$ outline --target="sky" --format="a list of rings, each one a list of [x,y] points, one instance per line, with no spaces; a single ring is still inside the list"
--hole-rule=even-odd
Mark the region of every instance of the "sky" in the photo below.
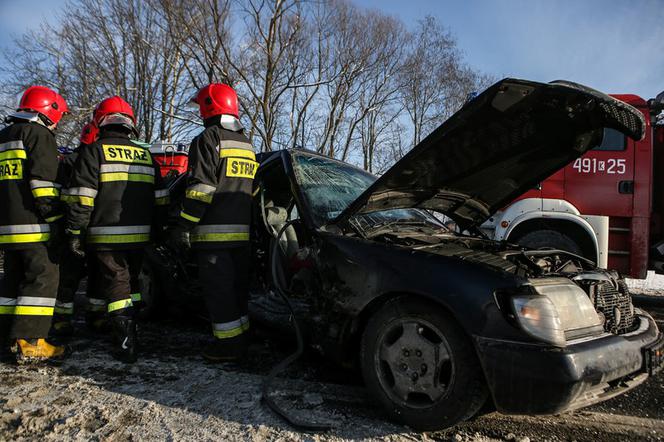
[[[664,90],[664,0],[546,0],[352,0],[357,4],[382,11],[402,19],[410,26],[415,26],[420,18],[430,14],[439,19],[454,35],[469,65],[497,78],[509,76],[541,81],[561,79],[579,82],[608,93],[634,93],[648,99]],[[11,45],[11,37],[39,24],[45,18],[53,19],[64,6],[65,0],[0,0],[0,49]],[[0,63],[5,59],[0,54]]]

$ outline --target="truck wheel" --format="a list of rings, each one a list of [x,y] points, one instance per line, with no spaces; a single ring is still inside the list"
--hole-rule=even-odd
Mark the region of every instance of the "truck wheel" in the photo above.
[[[576,241],[567,235],[558,231],[552,230],[537,230],[525,234],[519,238],[516,242],[520,245],[528,248],[535,249],[547,248],[563,250],[576,254],[580,256],[584,256],[583,251]]]
[[[391,418],[420,431],[436,430],[448,427],[470,418],[481,409],[487,398],[488,392],[480,364],[471,341],[450,315],[437,305],[422,300],[405,297],[399,297],[387,303],[369,319],[361,340],[360,357],[362,371],[365,383],[372,397],[380,403]]]

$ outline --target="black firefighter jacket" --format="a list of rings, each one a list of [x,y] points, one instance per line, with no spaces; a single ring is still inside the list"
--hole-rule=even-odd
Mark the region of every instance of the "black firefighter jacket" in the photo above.
[[[235,247],[249,244],[253,180],[258,166],[253,149],[248,139],[242,132],[225,129],[218,123],[206,124],[207,128],[192,141],[189,153],[189,174],[186,192],[179,218],[179,224],[185,229],[190,231],[190,240],[194,249]]]
[[[135,249],[144,247],[150,240],[151,227],[157,224],[161,215],[159,208],[168,205],[168,191],[161,188],[161,181],[158,166],[148,150],[130,141],[126,133],[106,129],[101,132],[98,140],[84,149],[78,154],[69,186],[63,193],[63,199],[68,205],[66,231],[70,234],[84,234],[87,247],[98,250]]]
[[[50,130],[41,124],[18,119],[0,132],[0,201],[3,207],[0,211],[0,249],[25,249],[50,240],[51,224],[62,217],[60,199],[60,185],[56,183],[58,169],[57,148],[54,136]]]

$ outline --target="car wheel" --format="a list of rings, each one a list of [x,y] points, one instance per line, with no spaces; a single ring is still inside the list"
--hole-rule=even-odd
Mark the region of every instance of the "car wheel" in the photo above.
[[[452,317],[440,307],[428,301],[404,297],[400,297],[388,302],[369,319],[361,340],[360,357],[363,376],[371,395],[378,400],[392,418],[418,430],[435,430],[445,428],[472,417],[481,409],[488,396],[488,392],[480,364],[471,341]]]
[[[566,234],[553,230],[537,230],[525,234],[517,240],[518,244],[525,247],[534,249],[547,248],[557,249],[567,251],[583,257],[583,251],[577,242]]]

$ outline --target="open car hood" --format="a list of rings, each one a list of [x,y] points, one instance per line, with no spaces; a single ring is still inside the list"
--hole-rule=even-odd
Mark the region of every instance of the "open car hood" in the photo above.
[[[646,131],[644,115],[634,108],[601,92],[571,82],[557,81],[548,84],[516,79],[505,79],[491,86],[448,119],[379,178],[332,222],[339,223],[356,214],[399,208],[420,208],[433,210],[448,215],[464,228],[480,225],[499,209],[587,151],[601,143],[604,127],[613,128],[635,139],[641,139]]]

